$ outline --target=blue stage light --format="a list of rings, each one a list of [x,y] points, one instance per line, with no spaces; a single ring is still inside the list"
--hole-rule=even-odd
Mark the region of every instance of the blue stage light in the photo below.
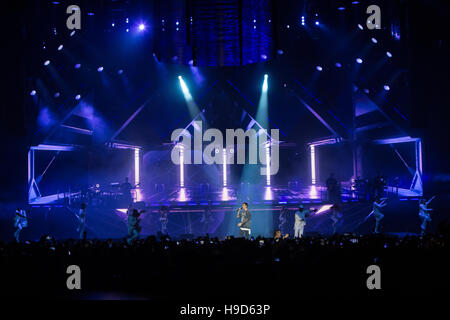
[[[57,91],[54,95],[54,98],[58,98],[60,95],[59,91],[58,93]]]
[[[102,66],[97,69],[98,72],[102,72],[104,68]]]
[[[371,40],[373,43],[377,43],[377,40],[375,38],[371,38]]]
[[[50,64],[50,60],[46,60],[44,63],[45,66],[48,66]]]
[[[79,63],[74,66],[75,69],[79,69],[81,67],[81,63],[80,65]]]
[[[315,24],[318,25],[319,25],[319,21],[316,21]]]
[[[62,44],[58,47],[58,51],[61,51],[63,49],[63,45]]]
[[[76,101],[77,100],[80,100],[81,98],[81,94],[80,96],[79,94],[75,96]]]
[[[356,62],[360,64],[364,61],[360,58],[357,58],[356,61]]]
[[[384,85],[384,90],[389,91],[390,89],[391,88],[387,85]]]
[[[360,24],[358,24],[358,28],[361,30],[363,30],[363,26]]]
[[[268,76],[266,73],[264,76],[264,80],[263,84],[262,89],[263,92],[267,92],[268,88]]]
[[[30,93],[31,97],[32,96],[36,95],[36,91],[34,90],[33,89]]]
[[[392,56],[392,54],[388,51],[387,50],[386,54],[390,59]]]
[[[322,71],[324,69],[320,66],[316,66],[316,68],[318,71]]]
[[[337,66],[335,67],[341,68],[342,67],[341,63],[337,62],[335,65]]]
[[[144,24],[140,24],[138,28],[139,28],[139,31],[141,31],[145,30],[145,25]]]

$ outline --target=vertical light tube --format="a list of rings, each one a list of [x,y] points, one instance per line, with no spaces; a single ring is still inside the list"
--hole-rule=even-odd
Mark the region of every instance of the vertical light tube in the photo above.
[[[180,151],[180,187],[184,188],[184,147],[181,145],[179,145]]]
[[[224,148],[223,151],[223,187],[226,187],[227,185],[227,170],[226,153],[226,148]]]
[[[134,179],[136,194],[136,201],[140,201],[141,200],[139,187],[140,181],[140,152],[139,148],[135,148],[134,151],[134,170],[135,168],[134,175]]]
[[[30,187],[31,179],[31,150],[29,150],[28,153],[28,188]]]
[[[422,169],[422,143],[420,138],[417,143],[418,147],[417,145],[418,150],[417,153],[418,153],[419,163],[419,168],[417,168],[421,171],[419,171],[421,175],[423,174]]]
[[[135,148],[134,157],[134,164],[135,170],[134,175],[135,185],[139,185],[140,181],[140,152],[139,148]]]
[[[266,185],[269,186],[270,186],[271,183],[270,178],[270,140],[266,145]]]
[[[310,146],[311,158],[311,173],[312,185],[315,185],[316,183],[316,173],[315,156],[315,146],[313,145]]]

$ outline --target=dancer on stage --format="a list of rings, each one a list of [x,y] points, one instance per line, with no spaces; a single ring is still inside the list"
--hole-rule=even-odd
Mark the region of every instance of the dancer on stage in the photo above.
[[[160,210],[160,216],[161,214],[159,221],[160,219],[161,225],[161,233],[165,235],[167,234],[168,216],[168,208],[164,206],[162,206]]]
[[[333,234],[336,234],[337,228],[338,225],[342,217],[342,214],[340,213],[339,204],[334,204],[332,208],[331,221],[332,219]]]
[[[381,221],[384,217],[384,215],[381,211],[381,208],[385,207],[387,204],[386,205],[387,198],[382,198],[374,201],[373,206],[373,211],[372,211],[375,218],[375,226],[374,233],[378,234],[379,232],[380,225]]]
[[[303,206],[304,205],[300,205],[298,209],[295,213],[294,234],[294,238],[303,238],[304,228],[306,225],[306,219],[309,215],[312,211],[313,212],[317,211],[317,209],[305,210]]]
[[[421,231],[421,236],[425,235],[427,224],[432,220],[431,217],[431,211],[434,209],[428,208],[429,203],[434,199],[434,195],[430,200],[426,201],[426,199],[422,198],[419,205],[419,217],[421,218],[422,222],[421,227],[420,225]]]
[[[132,208],[131,204],[128,210],[128,237],[127,242],[130,244],[135,240],[139,238],[141,230],[140,221],[139,216],[144,212],[146,211],[143,210],[139,211],[136,209],[132,209]]]
[[[237,214],[237,218],[242,220],[239,224],[238,222],[238,227],[240,228],[239,237],[244,237],[247,239],[250,237],[251,233],[251,214],[249,210],[248,212],[248,204],[247,202],[243,202],[242,207],[240,207]]]
[[[209,225],[212,219],[211,208],[208,206],[203,213],[202,217],[200,221],[203,227],[203,232],[206,236],[207,233],[208,235]]]
[[[288,210],[287,210],[285,206],[284,205],[281,209],[279,217],[279,229],[282,233],[286,233],[287,219]]]
[[[17,208],[16,211],[14,221],[14,226],[16,229],[14,235],[16,242],[20,242],[20,239],[19,239],[22,229],[27,227],[28,225],[28,220],[27,216],[26,211],[19,208]]]
[[[86,216],[86,204],[84,203],[82,203],[80,207],[78,215],[76,215],[78,220],[78,225],[77,232],[79,232],[79,238],[82,239],[84,238],[85,234]]]

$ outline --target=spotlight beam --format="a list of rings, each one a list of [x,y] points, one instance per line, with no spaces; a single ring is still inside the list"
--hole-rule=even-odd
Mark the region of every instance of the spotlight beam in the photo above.
[[[200,113],[200,111],[191,94],[187,85],[181,75],[178,77],[182,91],[188,107],[191,117],[192,119]]]

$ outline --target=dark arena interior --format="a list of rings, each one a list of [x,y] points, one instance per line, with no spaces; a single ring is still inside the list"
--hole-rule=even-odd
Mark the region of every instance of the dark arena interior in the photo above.
[[[449,103],[450,50],[448,25],[449,1],[399,0],[356,1],[348,0],[98,0],[59,1],[9,1],[2,13],[4,75],[0,130],[6,140],[1,159],[3,172],[0,184],[0,294],[2,298],[81,300],[140,299],[165,302],[175,300],[169,319],[184,315],[200,315],[201,302],[222,303],[231,297],[245,302],[233,315],[276,316],[276,309],[269,301],[324,296],[357,298],[447,295],[449,291],[449,234],[450,184],[448,107]],[[214,315],[227,315],[216,307]]]

